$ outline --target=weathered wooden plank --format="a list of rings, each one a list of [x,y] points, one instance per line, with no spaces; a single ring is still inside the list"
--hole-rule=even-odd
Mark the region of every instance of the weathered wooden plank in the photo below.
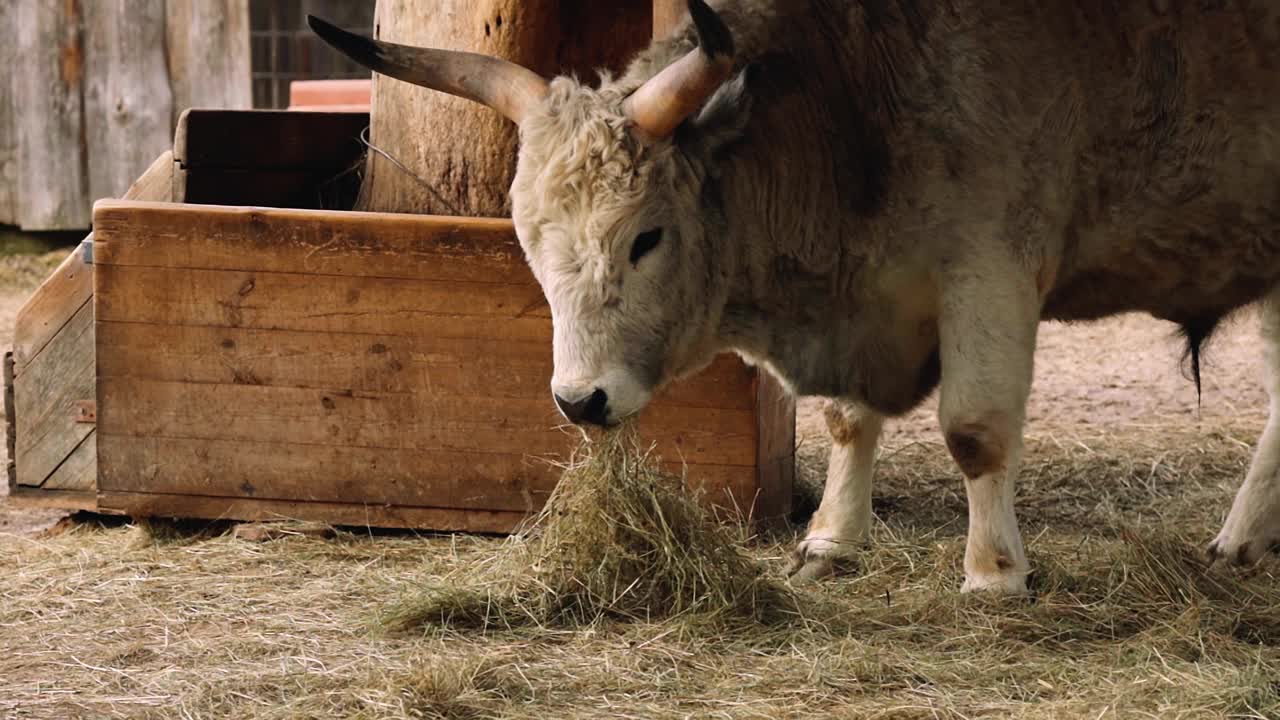
[[[41,489],[48,490],[79,491],[93,491],[97,486],[97,436],[90,425],[90,431],[81,442],[48,477],[41,485]]]
[[[328,170],[348,167],[363,154],[364,148],[359,139],[361,133],[369,124],[369,113],[332,112],[308,113],[268,110],[242,111],[194,110],[182,115],[177,126],[174,148],[177,159],[188,171],[203,168],[234,168],[264,170]]]
[[[104,491],[120,491],[305,501],[346,502],[529,512],[540,508],[555,485],[561,471],[544,461],[515,454],[375,449],[226,440],[179,439],[106,434],[102,440],[100,488]]]
[[[343,210],[351,207],[359,190],[360,177],[357,172],[345,168],[318,170],[256,170],[213,168],[182,170],[184,189],[183,202],[195,204],[210,204],[226,206],[245,206],[269,208],[289,208]]]
[[[16,507],[35,508],[50,508],[72,510],[84,510],[93,512],[98,510],[96,492],[49,490],[41,488],[30,488],[19,486],[13,489],[8,499],[9,504]]]
[[[90,200],[84,140],[83,85],[85,69],[80,2],[28,2],[16,2],[16,57],[21,59],[20,64],[5,69],[14,80],[14,105],[23,109],[14,115],[19,137],[18,187],[22,188],[22,198],[18,206],[18,224],[29,230],[75,229],[89,227]]]
[[[165,51],[165,0],[96,0],[83,5],[85,63],[83,100],[84,104],[89,194],[91,198],[116,197],[122,195],[155,158],[171,146],[173,107]]]
[[[422,528],[436,531],[506,533],[518,528],[526,519],[526,514],[511,512],[409,507],[397,505],[367,505],[232,498],[206,497],[191,495],[164,495],[112,491],[97,494],[97,510],[101,512],[146,517],[184,517],[254,521],[293,519],[359,527]]]
[[[465,397],[480,396],[550,400],[548,388],[553,368],[550,340],[466,339],[433,336],[404,337],[338,333],[318,333],[107,322],[98,322],[98,375],[193,383],[235,383],[319,389],[338,387],[357,392],[427,393]],[[683,406],[748,410],[756,405],[751,389],[752,372],[733,356],[723,356],[694,378],[675,384],[661,393],[655,403]]]
[[[173,383],[127,378],[101,378],[98,383],[98,428],[103,434],[179,438],[238,440],[372,448],[491,452],[535,455],[562,454],[575,442],[576,434],[561,428],[563,421],[548,401],[483,397],[467,398],[389,393],[349,393],[341,389],[323,390],[258,386]],[[642,432],[657,443],[659,455],[671,460],[699,464],[755,466],[754,417],[749,411],[651,406],[641,419]]]
[[[164,150],[151,164],[143,174],[133,181],[125,192],[124,198],[133,199],[144,199],[152,201],[167,202],[172,200],[173,184],[173,155],[171,150]]]
[[[92,267],[85,263],[80,248],[76,248],[40,286],[16,314],[14,332],[15,372],[19,374],[79,310],[87,303],[93,292],[93,278]]]
[[[16,315],[14,333],[14,349],[16,369],[19,374],[23,366],[30,362],[90,298],[93,291],[93,278],[92,267],[86,263],[78,247],[64,261],[36,290]],[[167,201],[171,198],[173,166],[162,161],[172,154],[166,150],[126,192],[126,198],[153,201]],[[95,237],[91,232],[88,237],[92,241]]]
[[[100,490],[129,492],[284,500],[534,512],[541,508],[560,477],[561,469],[539,458],[507,454],[350,448],[239,441],[119,436],[102,435]],[[727,505],[730,498],[749,497],[754,486],[753,468],[739,466],[694,465],[687,468],[689,485],[704,489],[708,501]],[[682,471],[680,463],[665,463],[664,469],[676,475]]]
[[[247,109],[252,107],[251,61],[248,0],[166,0],[166,38],[167,64],[173,95],[173,124],[177,123],[182,112],[193,107]]]
[[[18,173],[18,141],[16,120],[17,108],[15,97],[15,73],[9,72],[0,77],[0,224],[16,224],[18,217],[17,205],[19,200]],[[18,66],[16,35],[19,30],[17,23],[17,2],[0,2],[0,67],[13,68]]]
[[[197,206],[104,200],[95,206],[95,262],[101,265],[141,265],[204,269],[298,272],[333,275],[536,285],[509,220],[214,206]]]
[[[77,423],[75,419],[75,402],[94,398],[94,355],[92,306],[86,303],[39,355],[15,377],[15,396],[17,484],[32,487],[40,486],[93,429],[92,425]]]
[[[549,313],[539,286],[432,282],[391,279],[97,265],[95,276],[95,302],[99,319],[108,321],[332,332],[353,332],[383,335],[534,339],[550,337]]]

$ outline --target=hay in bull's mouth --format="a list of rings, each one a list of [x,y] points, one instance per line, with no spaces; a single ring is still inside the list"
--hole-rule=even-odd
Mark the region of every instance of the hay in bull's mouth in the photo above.
[[[405,628],[423,625],[482,628],[535,624],[585,624],[604,618],[646,620],[691,614],[769,622],[795,613],[797,600],[787,585],[767,575],[761,565],[746,553],[731,526],[711,519],[683,478],[663,473],[651,449],[643,448],[632,423],[585,441],[566,464],[560,483],[528,529],[510,538],[497,558],[482,568],[472,568],[469,577],[448,578],[448,583],[426,588],[392,607],[383,618],[390,627]]]

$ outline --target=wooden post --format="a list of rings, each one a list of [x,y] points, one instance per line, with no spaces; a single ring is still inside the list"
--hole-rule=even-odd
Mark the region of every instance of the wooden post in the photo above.
[[[456,98],[377,75],[372,91],[371,142],[404,165],[409,173],[374,152],[370,156],[358,208],[366,210],[497,217],[511,214],[507,193],[514,173],[518,135],[514,126],[492,110]],[[622,69],[627,61],[650,40],[651,6],[647,0],[625,0],[603,3],[592,0],[547,0],[535,3],[518,0],[378,0],[375,16],[376,35],[391,42],[485,53],[515,61],[548,77],[568,72],[590,81],[596,68]]]
[[[653,0],[653,38],[656,40],[668,37],[684,19],[687,15],[687,0]]]

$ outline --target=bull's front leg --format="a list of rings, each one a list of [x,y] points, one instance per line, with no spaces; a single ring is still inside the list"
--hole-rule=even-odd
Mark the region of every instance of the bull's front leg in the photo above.
[[[795,582],[811,581],[833,573],[836,561],[851,557],[868,540],[872,522],[872,475],[875,456],[883,420],[878,413],[857,405],[835,400],[827,402],[826,421],[832,440],[826,481],[820,505],[810,522],[804,538],[798,543],[788,573]]]
[[[963,268],[943,278],[939,326],[942,378],[939,417],[948,450],[964,475],[969,511],[969,528],[964,565],[963,591],[1024,592],[1029,570],[1014,511],[1015,485],[1020,463],[1025,406],[1031,383],[1035,340],[1040,304],[1034,277],[1016,262],[992,263],[989,259],[979,268]]]

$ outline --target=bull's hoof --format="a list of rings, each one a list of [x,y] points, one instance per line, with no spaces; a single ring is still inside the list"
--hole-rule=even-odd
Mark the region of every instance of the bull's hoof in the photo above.
[[[1027,591],[1027,577],[1028,573],[1027,569],[1017,570],[1012,570],[989,574],[967,574],[961,589],[961,593],[972,593],[977,592],[1001,595],[1025,595]]]
[[[827,539],[804,539],[797,544],[787,571],[789,581],[793,584],[811,583],[837,574],[853,560],[840,553],[842,545]]]
[[[1261,560],[1269,553],[1280,553],[1280,532],[1250,537],[1246,535],[1239,537],[1225,526],[1221,533],[1206,549],[1207,559],[1213,564],[1243,567],[1254,565]]]

